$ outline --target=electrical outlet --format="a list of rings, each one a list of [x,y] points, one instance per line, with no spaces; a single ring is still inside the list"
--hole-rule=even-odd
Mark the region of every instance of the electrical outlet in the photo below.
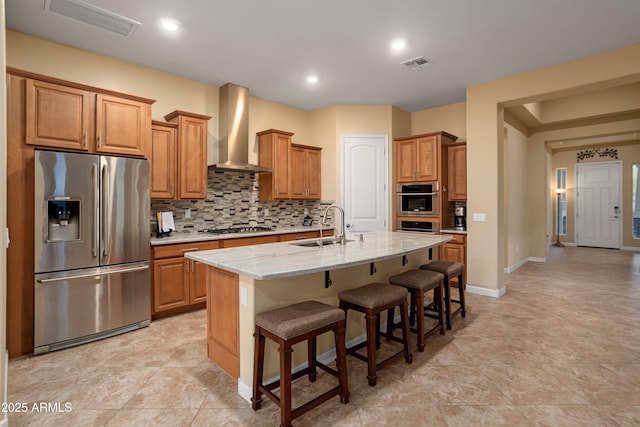
[[[185,219],[187,219],[191,218],[191,209],[185,209],[184,215]]]
[[[485,222],[486,220],[486,213],[474,213],[473,216],[473,221],[478,222]]]

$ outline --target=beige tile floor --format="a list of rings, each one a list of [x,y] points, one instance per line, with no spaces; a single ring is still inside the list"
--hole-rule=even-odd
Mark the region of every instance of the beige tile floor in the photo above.
[[[506,277],[507,294],[499,299],[468,294],[468,316],[454,319],[454,327],[446,336],[431,336],[424,353],[415,353],[413,365],[401,360],[380,372],[376,388],[367,386],[365,363],[349,357],[350,403],[342,406],[337,397],[293,422],[300,426],[480,426],[640,426],[640,254],[623,251],[568,247],[552,249],[547,263],[529,263]],[[121,426],[279,426],[278,410],[268,399],[258,413],[236,394],[236,383],[205,358],[205,313],[201,311],[153,322],[149,328],[98,342],[45,355],[12,360],[9,365],[9,402],[50,402],[71,403],[71,412],[45,413],[9,413],[10,426],[83,426],[98,425]],[[297,395],[304,396],[309,389],[329,385],[334,378],[322,373],[312,387],[304,378],[296,383]]]

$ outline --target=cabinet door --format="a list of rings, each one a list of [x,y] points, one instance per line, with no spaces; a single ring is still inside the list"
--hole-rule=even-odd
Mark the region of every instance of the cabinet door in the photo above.
[[[291,180],[290,176],[291,154],[291,137],[288,135],[276,134],[274,136],[274,160],[273,175],[275,190],[275,199],[286,199],[291,198]]]
[[[396,141],[396,178],[397,182],[413,182],[417,181],[416,158],[416,140],[408,140],[404,141]]]
[[[203,120],[182,116],[179,123],[178,150],[178,167],[179,181],[178,186],[179,190],[178,194],[178,198],[183,199],[206,199],[207,163],[207,123]]]
[[[150,194],[152,199],[174,199],[176,159],[176,129],[172,127],[152,125],[152,140],[150,168],[150,178],[151,192]]]
[[[321,150],[307,149],[306,154],[307,196],[306,194],[307,199],[317,200],[321,200]]]
[[[307,194],[307,183],[306,177],[307,173],[306,156],[306,150],[300,147],[292,146],[291,149],[291,199],[305,199]]]
[[[438,181],[438,139],[434,136],[418,138],[416,144],[417,168],[417,175],[418,181]]]
[[[466,182],[466,145],[461,145],[457,146],[451,146],[448,148],[449,166],[448,177],[449,175],[449,200],[454,201],[463,201],[467,199]]]
[[[197,303],[202,301],[206,301],[206,297],[207,287],[206,280],[207,266],[208,265],[191,260],[190,290],[191,303]]]
[[[81,150],[88,151],[90,132],[90,106],[92,98],[91,92],[50,83],[30,79],[26,79],[26,91],[25,140],[26,144],[56,148]]]
[[[141,102],[109,95],[97,94],[96,101],[96,151],[102,153],[118,154],[145,157],[146,153],[147,139],[150,135],[151,125],[150,115],[148,111],[148,104]]]
[[[188,305],[189,303],[188,260],[183,257],[179,257],[153,261],[154,277],[154,312],[158,312]]]
[[[443,260],[464,263],[464,245],[458,244],[453,244],[445,243],[442,247]]]

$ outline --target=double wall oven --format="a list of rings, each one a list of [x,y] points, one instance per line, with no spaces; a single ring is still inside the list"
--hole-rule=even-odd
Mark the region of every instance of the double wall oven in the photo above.
[[[421,182],[397,184],[396,191],[396,215],[399,217],[412,217],[410,218],[398,219],[396,226],[397,230],[404,231],[438,233],[439,229],[439,225],[436,218],[439,213],[440,196],[439,191],[438,182]]]

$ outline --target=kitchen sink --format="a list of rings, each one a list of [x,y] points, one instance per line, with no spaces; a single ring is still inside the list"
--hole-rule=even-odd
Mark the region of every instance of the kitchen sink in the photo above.
[[[290,245],[294,245],[304,247],[319,247],[320,243],[319,239],[316,239],[312,241],[294,242],[289,243]],[[332,238],[324,238],[322,239],[322,243],[323,245],[327,245],[340,244],[336,242],[335,238],[331,237]],[[347,239],[346,242],[351,242],[354,240]]]

